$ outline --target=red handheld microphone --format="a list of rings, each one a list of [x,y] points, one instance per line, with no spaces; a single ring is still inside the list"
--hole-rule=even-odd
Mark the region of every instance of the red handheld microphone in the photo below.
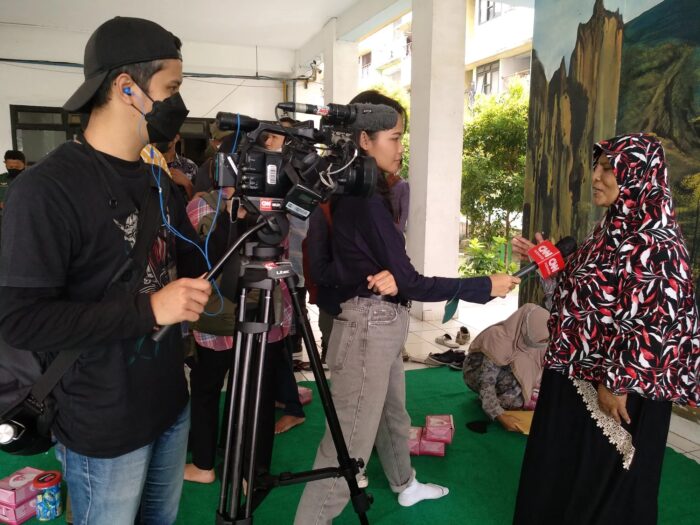
[[[562,239],[554,245],[550,241],[546,240],[538,244],[529,250],[528,254],[533,262],[521,269],[513,275],[519,279],[535,270],[539,270],[543,278],[548,278],[562,270],[565,264],[564,259],[576,250],[577,244],[573,237],[568,236]]]

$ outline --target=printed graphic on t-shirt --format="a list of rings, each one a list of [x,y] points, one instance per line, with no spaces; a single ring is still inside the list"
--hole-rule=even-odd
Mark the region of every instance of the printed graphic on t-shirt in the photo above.
[[[168,261],[168,252],[167,248],[169,240],[168,231],[165,226],[161,225],[148,257],[148,262],[144,274],[142,283],[138,290],[139,294],[152,294],[162,288],[170,282],[169,266],[172,261]],[[158,344],[153,342],[150,338],[145,336],[137,339],[133,352],[127,357],[130,365],[138,359],[152,359],[158,356]],[[138,229],[139,213],[137,209],[125,219],[123,224],[114,218],[114,223],[122,232],[127,249],[132,250],[135,244]]]

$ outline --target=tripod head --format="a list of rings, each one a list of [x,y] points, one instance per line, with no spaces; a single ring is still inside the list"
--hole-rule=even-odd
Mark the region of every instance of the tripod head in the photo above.
[[[274,212],[260,212],[256,208],[251,217],[251,223],[254,218],[257,224],[265,223],[265,226],[257,232],[256,236],[263,245],[272,246],[280,245],[286,238],[289,232],[289,220],[285,212],[272,211]],[[241,201],[250,214],[250,206],[245,202],[249,199],[243,197]]]

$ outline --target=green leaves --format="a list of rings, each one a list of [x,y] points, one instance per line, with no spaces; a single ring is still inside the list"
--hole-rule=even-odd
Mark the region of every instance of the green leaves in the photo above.
[[[469,239],[469,244],[466,250],[466,261],[460,266],[459,270],[460,274],[467,277],[488,275],[495,273],[512,273],[518,270],[518,263],[512,262],[507,265],[505,264],[506,256],[509,256],[510,246],[506,237],[494,236],[489,243],[485,243],[475,238]]]
[[[463,165],[461,209],[469,221],[471,234],[483,237],[489,237],[496,233],[508,235],[511,222],[517,218],[522,210],[523,204],[525,161],[527,144],[528,96],[522,84],[512,83],[507,92],[491,96],[478,95],[469,120],[465,123],[463,139]]]

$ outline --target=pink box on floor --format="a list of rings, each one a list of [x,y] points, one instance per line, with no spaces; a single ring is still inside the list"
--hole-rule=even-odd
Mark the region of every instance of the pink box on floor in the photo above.
[[[302,405],[307,405],[312,401],[313,391],[309,388],[301,386],[298,386],[299,399]]]
[[[426,439],[425,434],[420,441],[419,450],[419,455],[426,456],[445,456],[445,442],[430,441]]]
[[[30,467],[26,467],[0,480],[0,505],[11,507],[16,507],[35,497],[36,493],[32,485],[34,478],[38,475],[43,473],[43,471]]]
[[[36,517],[36,497],[33,497],[17,506],[10,506],[0,503],[0,523],[6,523],[12,525],[19,525],[35,517]]]
[[[409,427],[409,437],[408,441],[409,449],[411,455],[420,455],[420,442],[423,431],[423,427]]]
[[[425,430],[423,434],[423,439],[425,440],[450,444],[451,443],[454,435],[454,424],[452,415],[428,415],[426,418]]]

